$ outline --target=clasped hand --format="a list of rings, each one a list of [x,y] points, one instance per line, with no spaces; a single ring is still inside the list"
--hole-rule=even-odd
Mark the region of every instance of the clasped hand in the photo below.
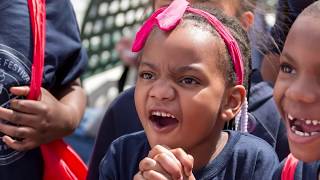
[[[194,161],[192,156],[187,154],[184,150],[180,148],[174,149],[169,149],[165,147],[160,145],[155,145],[150,151],[147,157],[142,160],[139,164],[139,172],[134,176],[134,180],[189,180],[193,180],[195,179],[192,172],[193,166],[193,161]]]

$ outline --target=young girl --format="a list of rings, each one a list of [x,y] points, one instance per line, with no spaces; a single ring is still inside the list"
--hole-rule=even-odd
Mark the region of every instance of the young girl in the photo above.
[[[286,179],[290,173],[296,179],[320,179],[320,126],[320,115],[319,111],[320,103],[320,51],[320,26],[319,22],[320,14],[320,3],[319,0],[308,7],[300,14],[290,30],[283,49],[280,60],[280,70],[275,87],[274,96],[280,112],[286,124],[290,149],[293,156],[300,160],[296,167],[288,165],[290,161],[294,165],[295,159],[291,156],[286,160],[275,174],[275,179]],[[287,172],[287,167],[291,167],[291,173]]]
[[[246,33],[236,21],[214,11],[214,16],[205,11],[189,7],[185,0],[176,0],[169,7],[157,10],[145,23],[137,35],[133,50],[141,52],[139,68],[139,75],[135,92],[135,101],[138,114],[145,131],[123,136],[112,143],[100,165],[100,179],[133,179],[156,179],[157,176],[178,179],[185,177],[194,177],[198,179],[211,179],[215,178],[224,179],[270,179],[270,175],[278,163],[277,156],[269,145],[260,139],[244,133],[229,131],[222,131],[224,124],[234,118],[242,108],[242,115],[246,116],[245,106],[246,92],[250,63],[250,51]],[[172,148],[179,148],[175,156],[171,151],[163,153],[164,146]],[[179,155],[187,161],[179,163]],[[145,167],[149,165],[149,171]]]

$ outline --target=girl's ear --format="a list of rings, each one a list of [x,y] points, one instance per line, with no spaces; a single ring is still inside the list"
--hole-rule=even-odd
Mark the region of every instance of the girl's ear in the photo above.
[[[239,19],[241,23],[241,24],[246,31],[248,31],[253,24],[254,22],[254,16],[253,12],[249,11],[246,11],[242,13]]]
[[[239,112],[244,101],[246,97],[246,90],[244,86],[242,85],[237,85],[227,89],[225,96],[225,99],[222,108],[221,115],[221,119],[226,122],[227,122],[234,118]]]

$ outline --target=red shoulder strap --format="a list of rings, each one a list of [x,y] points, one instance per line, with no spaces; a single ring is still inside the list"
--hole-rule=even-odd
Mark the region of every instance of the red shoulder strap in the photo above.
[[[30,18],[32,30],[34,47],[33,54],[33,58],[32,71],[31,78],[30,91],[28,97],[27,96],[28,99],[37,100],[41,94],[42,77],[43,73],[44,57],[45,51],[46,37],[45,39],[46,25],[46,19],[45,0],[28,0],[28,5],[30,13]]]
[[[283,168],[282,171],[281,176],[281,180],[294,180],[294,176],[299,160],[295,158],[292,154],[289,154],[287,158]]]
[[[86,166],[76,152],[74,152],[70,146],[65,143],[62,139],[59,139],[50,143],[41,145],[40,147],[44,163],[44,172],[43,179],[46,180],[85,180],[87,172],[87,168]],[[46,7],[45,0],[28,0],[28,5],[30,13],[30,18],[33,37],[34,48],[33,55],[33,59],[31,79],[30,90],[29,94],[27,98],[34,100],[38,100],[41,93],[42,78],[43,72],[45,50],[46,38]]]

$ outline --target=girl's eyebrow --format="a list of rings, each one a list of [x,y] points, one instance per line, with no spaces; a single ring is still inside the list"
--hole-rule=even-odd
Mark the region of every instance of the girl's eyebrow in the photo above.
[[[286,52],[283,52],[282,55],[283,57],[284,55],[285,59],[291,62],[295,62],[295,60],[291,55]]]
[[[180,73],[188,72],[193,71],[193,72],[202,73],[201,67],[200,66],[195,64],[190,64],[192,65],[181,66],[174,69],[173,68],[173,72]],[[146,66],[154,70],[158,70],[158,67],[154,64],[148,62],[142,61],[140,62],[140,66]]]
[[[176,72],[181,73],[191,71],[198,72],[202,72],[200,67],[197,65],[191,64],[193,65],[182,66],[175,69]]]
[[[151,63],[143,61],[141,61],[139,66],[146,66],[152,69],[157,70],[158,69],[157,66]]]

